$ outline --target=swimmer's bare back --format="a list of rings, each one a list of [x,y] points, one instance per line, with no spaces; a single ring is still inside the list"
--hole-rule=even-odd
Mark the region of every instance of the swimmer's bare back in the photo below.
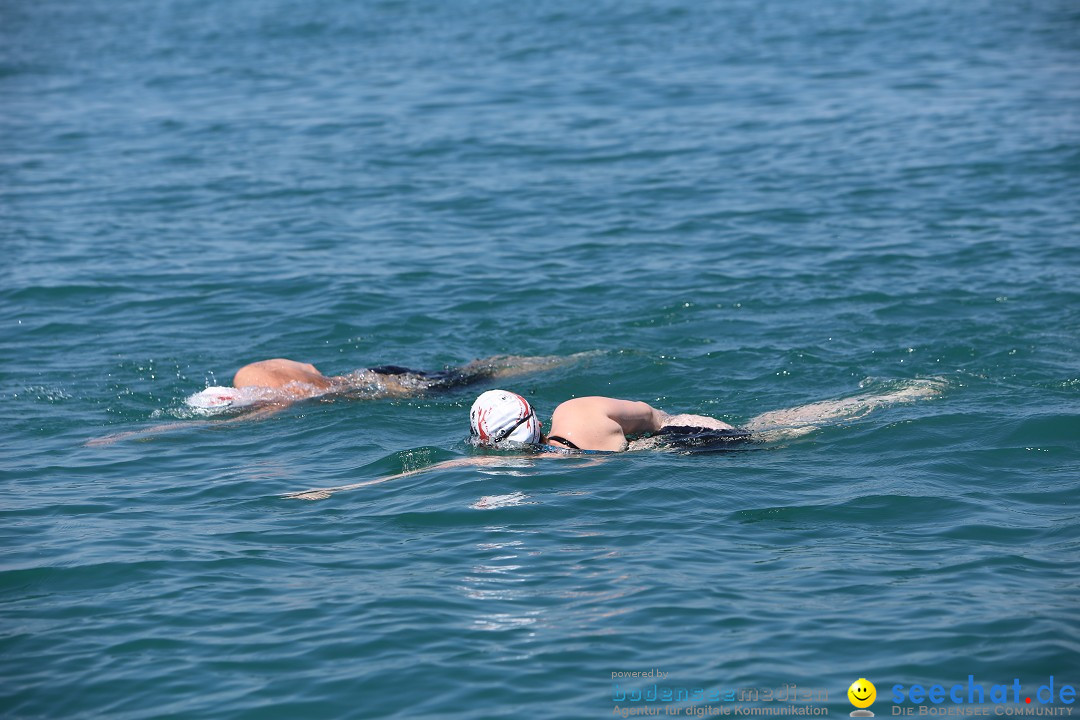
[[[241,414],[227,419],[178,422],[91,439],[84,444],[88,446],[108,445],[122,439],[154,435],[173,430],[214,424],[263,419],[279,412],[297,401],[318,397],[332,400],[335,396],[364,399],[415,396],[426,392],[451,389],[490,379],[510,377],[546,370],[577,361],[594,353],[578,353],[570,356],[527,356],[501,355],[475,360],[462,366],[431,373],[393,366],[357,370],[340,376],[326,376],[312,364],[281,358],[262,360],[241,367],[234,375],[232,387],[254,391],[261,400],[244,407]]]
[[[233,386],[237,388],[247,387],[278,388],[293,388],[304,385],[320,390],[328,390],[332,388],[336,378],[327,378],[314,365],[281,358],[276,358],[256,362],[246,365],[236,372],[233,379]]]
[[[568,357],[499,355],[475,360],[465,365],[434,372],[417,371],[398,366],[384,366],[358,370],[339,376],[326,376],[312,364],[281,358],[258,361],[240,368],[234,376],[233,386],[237,388],[261,388],[281,391],[281,402],[338,393],[369,398],[413,396],[431,390],[443,390],[468,385],[485,380],[509,377],[553,368],[576,359],[586,353]]]

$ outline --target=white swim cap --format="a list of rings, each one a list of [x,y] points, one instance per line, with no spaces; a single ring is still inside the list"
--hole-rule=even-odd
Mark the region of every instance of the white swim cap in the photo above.
[[[216,386],[211,386],[187,398],[185,402],[191,407],[206,410],[227,408],[239,402],[240,394],[237,388]]]
[[[494,444],[507,440],[521,443],[538,444],[541,439],[541,424],[530,404],[521,396],[511,392],[502,390],[493,390],[482,393],[475,401],[471,408],[470,417],[472,432],[483,443]]]

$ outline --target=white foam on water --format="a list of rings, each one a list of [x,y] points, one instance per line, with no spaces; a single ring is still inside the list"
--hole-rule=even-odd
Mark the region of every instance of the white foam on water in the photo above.
[[[510,494],[486,496],[480,498],[468,507],[477,510],[487,510],[517,506],[525,504],[535,504],[535,502],[530,503],[530,497],[519,490]]]

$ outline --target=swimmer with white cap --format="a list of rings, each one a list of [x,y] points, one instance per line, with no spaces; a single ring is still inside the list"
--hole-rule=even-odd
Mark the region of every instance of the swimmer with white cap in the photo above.
[[[546,370],[577,361],[595,353],[580,353],[570,356],[525,356],[503,355],[475,360],[462,366],[432,372],[418,371],[393,364],[357,370],[340,376],[326,376],[311,364],[280,358],[259,361],[244,366],[234,374],[232,386],[212,386],[186,397],[185,404],[202,417],[240,413],[223,422],[231,422],[260,419],[276,413],[298,401],[315,398],[376,399],[390,397],[410,397],[434,391],[448,390],[491,379],[516,376]],[[154,426],[139,430],[119,433],[87,441],[86,445],[108,445],[121,439],[145,436],[189,427],[200,423],[188,421]]]
[[[941,377],[908,381],[898,389],[873,390],[840,400],[827,400],[793,408],[763,413],[747,421],[741,429],[710,417],[697,415],[670,415],[645,403],[601,397],[576,398],[560,404],[553,414],[550,434],[545,434],[534,409],[524,397],[505,390],[483,392],[474,402],[470,415],[475,444],[514,450],[532,447],[532,451],[572,456],[576,453],[604,453],[665,447],[710,451],[745,448],[746,443],[793,439],[832,421],[845,421],[860,417],[874,409],[931,397],[944,391],[946,384]],[[406,470],[402,472],[341,486],[316,488],[286,494],[287,499],[320,500],[339,492],[357,489],[440,469],[489,466],[498,467],[507,461],[503,454],[475,454]],[[628,436],[647,435],[628,443]]]
[[[550,430],[545,435],[535,411],[526,399],[519,395],[505,390],[491,390],[480,395],[472,405],[470,416],[472,435],[480,445],[497,445],[508,442],[535,445],[564,450],[620,452],[629,449],[628,437],[646,434],[691,430],[698,432],[729,433],[731,439],[747,440],[750,436],[728,424],[710,417],[697,415],[672,415],[641,402],[596,396],[576,398],[564,402],[557,406],[552,414]]]
[[[554,357],[528,357],[504,355],[474,361],[463,366],[432,372],[420,371],[394,365],[387,365],[357,370],[340,376],[326,376],[312,364],[281,358],[259,361],[244,366],[235,373],[232,387],[212,386],[190,396],[185,401],[189,407],[207,411],[233,410],[259,404],[285,405],[300,400],[317,397],[339,395],[372,399],[384,397],[410,397],[427,391],[451,389],[493,378],[507,377],[549,368],[566,362],[572,358]]]

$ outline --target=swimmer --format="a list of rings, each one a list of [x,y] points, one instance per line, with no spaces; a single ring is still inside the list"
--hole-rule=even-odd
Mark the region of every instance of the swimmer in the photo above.
[[[507,449],[530,449],[569,457],[591,455],[594,461],[602,460],[601,456],[625,451],[661,447],[689,447],[706,445],[712,448],[746,443],[752,439],[750,433],[711,417],[687,414],[672,415],[642,402],[595,396],[567,400],[556,407],[552,415],[550,432],[544,435],[540,420],[529,402],[520,395],[504,390],[492,390],[481,394],[472,405],[470,419],[473,442],[477,445]],[[505,464],[505,456],[482,455],[449,460],[375,479],[347,485],[307,490],[284,495],[287,499],[320,500],[339,492],[352,490],[439,469],[473,466],[478,467]]]
[[[906,381],[880,382],[867,380],[873,389],[839,400],[828,400],[760,414],[738,428],[711,417],[698,415],[671,415],[641,402],[602,397],[575,398],[558,405],[553,413],[549,432],[545,434],[533,407],[521,396],[505,390],[486,391],[475,400],[470,415],[473,442],[478,445],[514,449],[532,448],[533,457],[581,458],[589,463],[600,462],[618,452],[662,448],[718,450],[739,449],[749,444],[794,440],[827,425],[859,419],[874,410],[931,398],[943,392],[948,385],[941,377]],[[423,473],[449,468],[499,466],[506,464],[507,456],[487,454],[448,460],[353,484],[304,490],[283,495],[286,499],[323,500],[339,492],[353,490]]]
[[[506,390],[490,390],[480,395],[473,404],[470,414],[472,436],[478,444],[495,446],[508,441],[558,450],[608,452],[621,452],[631,448],[630,439],[641,436],[671,436],[710,435],[715,442],[744,442],[750,439],[749,433],[712,417],[686,414],[672,415],[642,402],[595,396],[575,398],[562,403],[553,410],[549,432],[545,434],[535,411],[525,398]]]
[[[231,387],[212,386],[191,396],[184,401],[191,407],[202,410],[236,409],[259,404],[285,405],[309,398],[342,396],[354,398],[374,399],[388,397],[410,397],[430,391],[447,390],[473,384],[489,379],[508,377],[551,368],[570,361],[584,354],[567,358],[555,356],[533,357],[505,355],[476,360],[463,366],[431,372],[410,369],[402,366],[388,365],[356,370],[340,376],[326,376],[312,364],[281,358],[258,361],[244,366],[235,373]]]
[[[361,369],[337,376],[326,376],[312,364],[281,358],[258,361],[241,367],[234,375],[232,386],[211,386],[186,398],[185,405],[203,415],[240,411],[240,415],[222,422],[232,422],[265,418],[299,401],[316,398],[330,400],[337,398],[356,399],[402,398],[463,387],[491,379],[512,377],[553,368],[576,361],[594,353],[579,353],[568,357],[502,355],[475,360],[462,366],[431,372],[390,365]],[[165,431],[209,424],[205,421],[171,423],[89,440],[86,446],[107,445],[124,438],[157,434]]]
[[[794,439],[807,434],[830,422],[858,419],[878,408],[920,400],[939,394],[946,385],[940,378],[906,381],[893,388],[862,393],[840,400],[821,401],[793,408],[761,413],[738,428],[708,416],[683,414],[671,415],[641,402],[602,397],[581,397],[562,402],[553,412],[549,432],[545,435],[531,405],[520,395],[504,390],[488,390],[477,398],[470,413],[472,435],[478,444],[493,446],[507,441],[562,450],[617,452],[662,447],[722,447],[754,441],[765,442]]]

